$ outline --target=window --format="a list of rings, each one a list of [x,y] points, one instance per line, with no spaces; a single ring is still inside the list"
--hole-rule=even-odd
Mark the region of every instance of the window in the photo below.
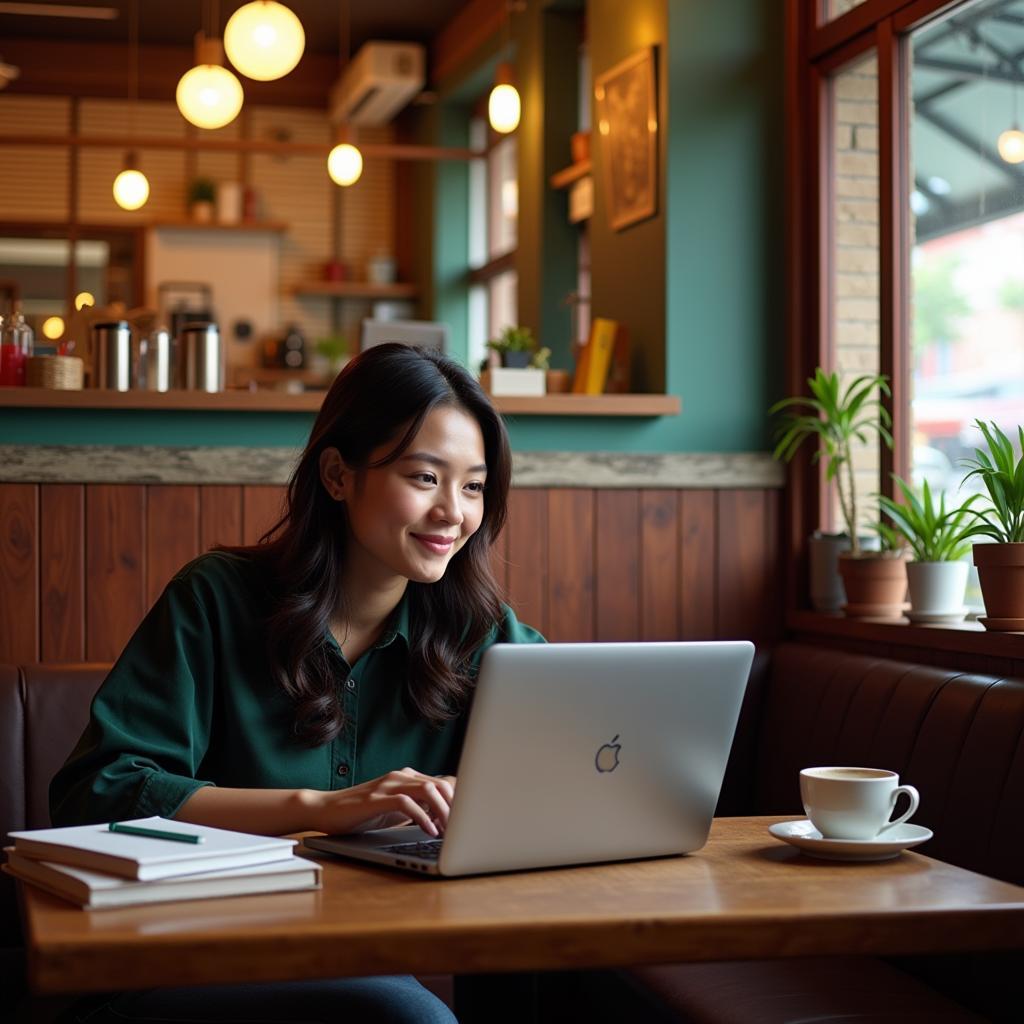
[[[469,357],[470,365],[478,365],[486,354],[486,341],[497,336],[504,327],[517,324],[517,278],[514,261],[517,242],[518,206],[517,142],[516,135],[498,136],[490,130],[482,112],[471,123],[470,137],[473,148],[486,150],[486,158],[475,163],[470,172],[470,230]]]

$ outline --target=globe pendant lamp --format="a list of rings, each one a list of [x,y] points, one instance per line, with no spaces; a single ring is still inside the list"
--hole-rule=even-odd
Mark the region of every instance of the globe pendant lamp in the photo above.
[[[278,79],[289,73],[298,63],[304,51],[305,35],[301,21],[289,8],[273,0],[255,0],[242,6],[231,15],[224,30],[224,47],[231,64],[243,75],[253,80],[266,81]]]
[[[488,98],[488,117],[491,128],[498,133],[507,134],[515,130],[518,126],[521,114],[521,102],[519,94],[514,84],[514,75],[512,67],[508,62],[502,62],[497,68],[494,85]]]
[[[997,149],[1000,156],[1006,163],[1015,164],[1024,162],[1024,132],[1020,131],[1017,107],[1017,86],[1013,85],[1013,115],[1012,128],[1004,131],[999,135],[997,142]]]
[[[178,82],[176,93],[177,106],[186,120],[200,128],[215,129],[229,124],[240,112],[244,97],[242,86],[234,74],[223,66],[224,49],[219,38],[208,37],[201,31],[196,34],[195,55],[196,65],[184,74]]]
[[[124,169],[115,178],[112,189],[115,202],[123,209],[129,211],[137,210],[144,206],[149,197],[150,189],[149,183],[145,175],[138,169],[135,153],[129,152],[126,156]]]
[[[135,152],[129,150],[126,154],[122,171],[116,177],[112,186],[113,197],[118,206],[127,211],[138,210],[148,201],[150,188],[147,178],[138,168],[138,161]],[[129,93],[131,133],[134,137],[138,100],[138,0],[132,0],[129,13],[130,83]]]
[[[363,158],[361,152],[353,143],[353,137],[346,126],[340,126],[336,138],[336,143],[328,155],[328,172],[331,179],[339,186],[347,187],[356,183],[361,176],[363,168]]]

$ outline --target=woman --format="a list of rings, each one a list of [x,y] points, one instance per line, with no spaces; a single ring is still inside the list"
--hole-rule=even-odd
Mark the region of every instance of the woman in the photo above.
[[[286,513],[258,546],[211,552],[178,573],[136,632],[96,696],[87,730],[50,787],[51,815],[55,826],[159,815],[201,824],[272,835],[307,830],[340,833],[414,822],[433,835],[443,834],[455,788],[455,771],[475,675],[484,650],[495,642],[543,642],[502,603],[489,566],[490,548],[504,524],[512,463],[503,423],[473,377],[450,359],[398,345],[381,345],[353,359],[329,390],[288,488]],[[272,995],[287,992],[280,1004],[299,1019],[449,1021],[447,1008],[410,979],[359,979],[347,982],[164,991],[117,997],[108,1010],[120,1019],[189,1019],[189,1014],[235,1020],[284,1018],[267,1016]]]

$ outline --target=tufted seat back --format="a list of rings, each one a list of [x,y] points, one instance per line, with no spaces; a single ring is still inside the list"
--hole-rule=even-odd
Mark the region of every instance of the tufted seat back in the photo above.
[[[770,684],[765,687],[753,760],[753,805],[747,813],[784,814],[801,812],[798,781],[799,769],[813,765],[856,765],[891,769],[920,790],[921,805],[913,821],[932,829],[936,836],[919,851],[978,872],[1024,885],[1024,749],[1024,681],[892,661],[796,644],[783,644],[772,655]]]

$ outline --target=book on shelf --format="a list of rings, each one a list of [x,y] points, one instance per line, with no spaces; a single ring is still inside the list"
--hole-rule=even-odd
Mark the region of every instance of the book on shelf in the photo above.
[[[198,841],[190,842],[111,831],[107,823],[12,832],[14,853],[19,857],[77,866],[131,879],[148,880],[219,870],[238,868],[282,860],[294,855],[295,840],[243,833],[156,817],[120,822],[130,828],[195,837]]]
[[[598,317],[593,320],[589,337],[579,355],[573,381],[572,391],[576,394],[599,395],[607,391],[628,391],[629,357],[628,331],[617,321]]]
[[[149,880],[128,879],[69,864],[62,864],[20,856],[15,848],[7,848],[8,860],[2,867],[5,873],[89,910],[132,906],[164,902],[244,895],[300,891],[320,888],[321,866],[315,862],[290,853],[285,859],[267,863]]]

